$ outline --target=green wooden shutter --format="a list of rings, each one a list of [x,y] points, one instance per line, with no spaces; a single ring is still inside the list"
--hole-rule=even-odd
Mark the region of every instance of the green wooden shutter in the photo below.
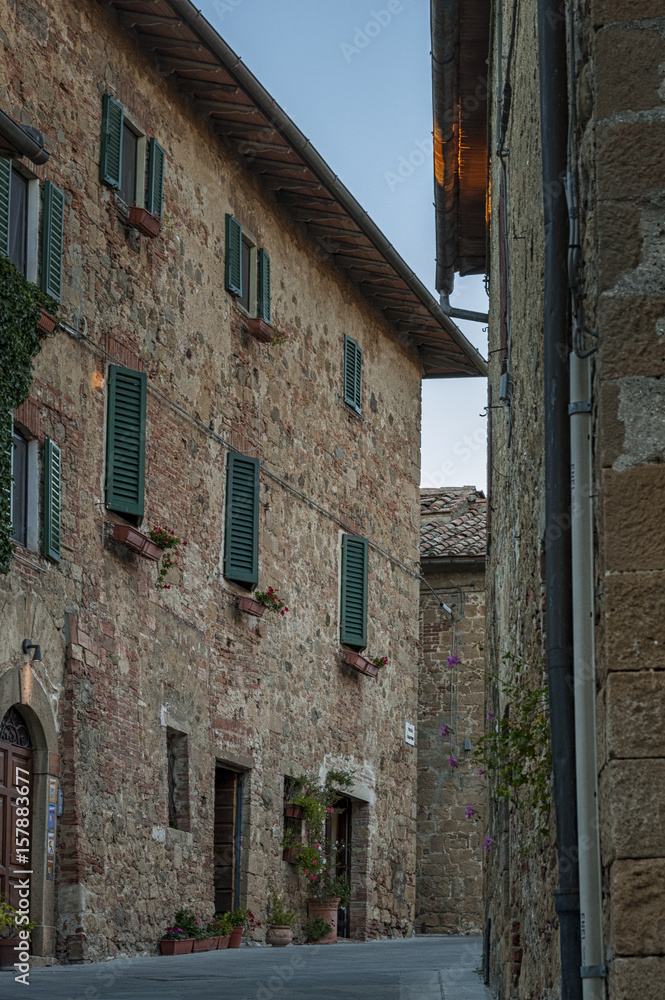
[[[122,106],[108,94],[103,95],[101,152],[100,163],[100,180],[111,187],[120,188],[121,178],[123,129],[124,114]]]
[[[229,452],[227,466],[227,481],[224,558],[224,575],[231,580],[251,586],[258,582],[259,490],[259,460]]]
[[[143,373],[111,365],[109,369],[108,382],[109,391],[108,404],[106,489],[106,504],[109,509],[142,517],[144,510],[144,486],[147,376]]]
[[[0,156],[0,253],[9,256],[9,222],[11,179],[11,160]]]
[[[161,217],[163,208],[163,190],[165,155],[164,151],[154,138],[151,138],[149,146],[148,181],[147,210],[153,214]]]
[[[226,213],[225,285],[227,290],[235,294],[241,294],[242,288],[242,254],[241,250],[242,240],[242,225],[230,215]]]
[[[61,557],[61,452],[59,447],[46,436],[44,446],[44,553],[45,557],[55,562],[59,562]]]
[[[344,346],[344,402],[357,412],[361,413],[362,391],[362,351],[354,340],[345,335]]]
[[[271,323],[271,282],[270,257],[264,249],[259,249],[258,254],[259,282],[259,293],[258,312],[260,317],[269,324]]]
[[[367,606],[368,584],[368,540],[354,536],[344,535],[342,539],[341,619],[341,643],[363,650],[367,644]]]
[[[42,244],[42,263],[41,284],[42,290],[58,302],[61,302],[63,245],[64,221],[64,194],[50,181],[46,179],[44,189],[44,206]]]

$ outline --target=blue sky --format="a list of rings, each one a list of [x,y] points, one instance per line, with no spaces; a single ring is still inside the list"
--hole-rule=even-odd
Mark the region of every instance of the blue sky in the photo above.
[[[204,15],[306,135],[434,295],[435,250],[431,137],[432,128],[429,0],[334,0],[198,0]],[[484,379],[427,380],[423,384],[422,486],[473,485],[486,487],[485,417],[486,384]],[[482,278],[457,279],[451,303],[463,308],[487,310]],[[486,357],[486,333],[479,324],[459,323],[461,329]]]

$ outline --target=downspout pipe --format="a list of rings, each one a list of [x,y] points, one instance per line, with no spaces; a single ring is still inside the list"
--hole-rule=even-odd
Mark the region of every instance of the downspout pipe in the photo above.
[[[458,309],[450,306],[449,297],[446,293],[440,293],[440,302],[441,308],[444,314],[452,318],[488,324],[489,320],[489,314],[477,311]]]
[[[567,68],[566,19],[561,17],[559,0],[538,0],[538,38],[545,254],[544,269],[544,388],[545,496],[546,658],[549,690],[559,885],[554,894],[559,923],[562,1000],[582,1000],[576,777],[572,602],[570,466],[568,343],[568,278],[567,274],[568,222],[564,183],[567,161]]]

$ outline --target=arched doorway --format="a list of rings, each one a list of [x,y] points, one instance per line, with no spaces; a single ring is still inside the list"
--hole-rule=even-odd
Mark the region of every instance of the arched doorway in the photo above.
[[[22,876],[13,873],[29,866],[25,862],[31,857],[31,851],[21,859],[17,854],[16,835],[16,810],[26,808],[22,801],[19,807],[18,798],[27,798],[18,794],[18,789],[29,788],[29,805],[27,839],[32,849],[31,831],[33,788],[33,746],[29,730],[25,720],[15,704],[6,713],[0,723],[0,897],[14,907],[18,907],[19,899],[16,885]]]

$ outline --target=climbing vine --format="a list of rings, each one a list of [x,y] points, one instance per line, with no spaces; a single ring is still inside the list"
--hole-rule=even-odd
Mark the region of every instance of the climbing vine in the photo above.
[[[37,326],[41,308],[55,316],[57,307],[55,302],[25,278],[4,255],[0,254],[0,574],[8,573],[15,549],[11,539],[11,509],[10,502],[12,485],[11,466],[11,412],[23,403],[29,393],[32,382],[32,362],[40,348],[41,334]]]
[[[495,680],[507,701],[506,712],[502,718],[495,721],[493,711],[488,711],[488,721],[494,726],[478,742],[473,757],[488,774],[493,783],[493,792],[497,798],[508,798],[517,808],[537,810],[540,817],[540,831],[544,836],[549,834],[550,785],[552,766],[548,688],[544,686],[534,686],[527,681],[527,664],[506,654],[504,660],[513,662],[514,680],[508,681],[494,675],[491,679]]]

